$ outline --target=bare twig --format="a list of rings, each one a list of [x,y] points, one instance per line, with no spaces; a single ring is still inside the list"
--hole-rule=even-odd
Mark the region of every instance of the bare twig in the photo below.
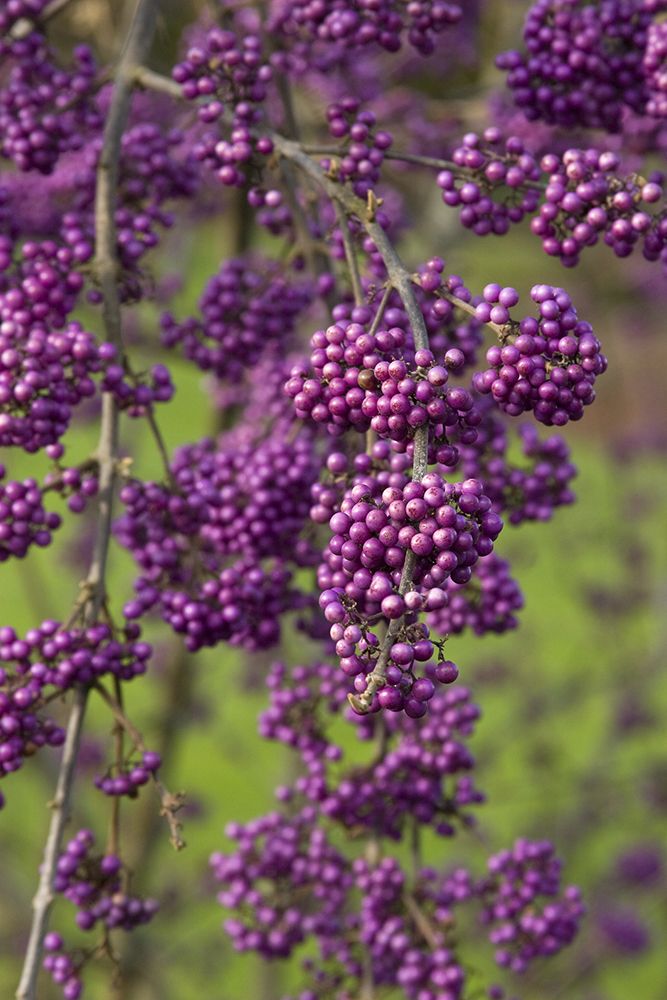
[[[345,254],[346,262],[352,288],[355,305],[359,306],[363,304],[364,300],[364,295],[359,270],[359,266],[352,238],[349,229],[348,218],[338,202],[335,207],[339,228],[341,232]]]
[[[115,215],[119,157],[122,137],[127,119],[136,66],[144,61],[153,38],[156,12],[155,0],[137,0],[136,10],[116,75],[116,84],[104,132],[102,149],[98,166],[95,210],[96,250],[95,262],[103,297],[103,315],[107,339],[119,346],[121,342],[120,304],[116,282],[118,269]],[[46,844],[38,888],[33,901],[33,918],[21,976],[16,995],[17,1000],[35,1000],[43,943],[54,898],[53,882],[68,814],[88,694],[86,687],[76,687],[67,728],[66,741],[60,768],[52,817]],[[85,600],[80,609],[84,621],[91,622],[97,619],[106,597],[105,578],[111,531],[113,494],[116,479],[118,440],[118,411],[112,395],[103,394],[100,437],[97,455],[100,472],[97,530],[89,572],[84,586]]]
[[[168,95],[176,99],[182,99],[183,97],[181,86],[169,77],[163,75],[155,72],[143,66],[137,66],[134,71],[134,77],[137,85],[147,90],[151,90]]]
[[[437,294],[448,301],[457,308],[476,318],[476,310],[474,305],[443,289],[439,289]],[[491,321],[486,321],[482,324],[487,326],[494,331],[501,340],[505,340],[511,331],[511,324],[500,325]]]

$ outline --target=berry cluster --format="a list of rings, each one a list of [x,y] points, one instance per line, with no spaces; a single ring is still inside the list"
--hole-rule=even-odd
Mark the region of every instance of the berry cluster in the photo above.
[[[33,544],[42,547],[50,545],[52,532],[60,526],[61,518],[57,513],[45,511],[43,504],[43,493],[35,479],[27,478],[22,481],[4,481],[6,474],[6,468],[0,463],[0,563],[10,558],[23,558]]]
[[[330,175],[343,182],[350,182],[354,193],[363,198],[378,183],[385,153],[391,146],[393,140],[391,134],[385,131],[376,130],[376,117],[372,112],[360,109],[361,103],[357,98],[349,97],[327,107],[327,119],[330,134],[337,139],[346,139],[345,150],[336,158],[325,158],[321,165]]]
[[[0,313],[3,323],[19,324],[25,337],[32,325],[43,324],[59,328],[64,326],[70,313],[75,305],[84,283],[82,277],[76,270],[76,258],[69,249],[52,240],[36,241],[27,241],[20,248],[14,265],[13,258],[13,245],[5,236],[2,240],[2,274],[0,278]]]
[[[184,132],[152,122],[139,122],[124,132],[121,142],[115,221],[117,232],[117,251],[121,264],[120,293],[124,301],[142,298],[142,276],[139,266],[142,257],[159,243],[159,229],[172,227],[174,215],[164,207],[169,201],[193,197],[199,182],[190,145]],[[76,195],[70,209],[62,215],[60,230],[62,238],[78,264],[87,264],[93,256],[95,243],[94,213],[97,167],[102,146],[101,138],[97,138],[84,149],[78,171]],[[89,295],[94,302],[100,301],[100,292],[94,288]]]
[[[581,126],[603,128],[612,133],[620,131],[624,107],[628,107],[641,115],[646,112],[647,96],[643,60],[652,15],[641,0],[600,0],[596,3],[588,3],[583,0],[537,0],[528,11],[524,27],[527,55],[515,50],[498,56],[497,65],[508,73],[507,82],[517,105],[530,120],[540,119],[568,128]]]
[[[121,765],[115,764],[110,767],[105,775],[96,777],[94,783],[97,788],[108,796],[127,796],[131,798],[135,798],[140,787],[146,784],[159,768],[161,764],[161,759],[159,754],[153,751],[144,751],[139,760],[126,760]]]
[[[99,128],[102,120],[94,100],[96,67],[92,53],[87,46],[77,46],[74,52],[74,69],[67,70],[57,67],[53,53],[42,35],[34,32],[24,38],[0,44],[0,56],[9,57],[12,67],[0,91],[0,153],[11,160],[22,170],[35,170],[47,174],[51,172],[63,152],[82,148],[86,134],[94,134]]]
[[[478,430],[478,438],[473,445],[462,448],[460,470],[466,477],[481,479],[495,509],[516,526],[526,520],[546,521],[550,519],[556,507],[571,504],[576,497],[569,486],[577,471],[570,459],[569,449],[563,438],[554,434],[542,440],[533,424],[521,424],[518,429],[523,457],[529,461],[525,465],[513,464],[508,455],[509,442],[507,425],[500,419],[494,402],[486,396],[486,410],[479,404],[485,416]]]
[[[85,628],[64,626],[53,620],[45,620],[38,628],[32,629],[21,639],[9,625],[0,629],[0,775],[18,770],[26,757],[45,744],[57,746],[63,742],[64,732],[49,719],[40,717],[40,711],[53,694],[68,691],[76,685],[89,685],[109,674],[121,681],[127,681],[144,673],[152,651],[151,646],[141,640],[138,626],[130,622],[117,637],[108,625],[99,623]]]
[[[406,5],[392,0],[362,0],[355,2],[348,0],[335,0],[329,3],[315,3],[310,0],[292,0],[287,4],[281,5],[281,15],[274,26],[289,39],[296,32],[316,41],[339,47],[355,49],[375,44],[391,52],[397,52],[401,47],[403,36],[422,55],[433,53],[436,36],[450,26],[458,23],[462,16],[462,8],[458,3],[441,0],[417,0]]]
[[[458,634],[469,628],[476,636],[491,633],[502,633],[517,626],[516,612],[523,607],[523,596],[515,579],[511,576],[509,563],[493,553],[479,560],[474,568],[472,577],[468,584],[461,586],[450,580],[446,585],[447,603],[429,616],[429,624],[433,631],[442,635]]]
[[[309,554],[295,540],[308,514],[310,488],[320,468],[309,439],[301,436],[290,444],[275,437],[260,445],[208,440],[179,450],[171,466],[171,486],[130,481],[120,493],[127,512],[114,527],[119,541],[132,552],[143,573],[135,583],[136,597],[124,608],[128,617],[135,619],[157,604],[174,630],[186,634],[190,649],[223,641],[261,649],[277,641],[279,616],[298,599],[288,585],[291,575],[285,563]],[[263,559],[273,559],[272,565],[262,566]]]
[[[129,931],[150,921],[158,910],[158,903],[152,899],[143,899],[129,895],[123,888],[122,865],[120,858],[114,854],[100,855],[91,853],[95,842],[92,832],[84,829],[79,831],[66,845],[58,860],[54,882],[55,891],[62,894],[77,907],[76,924],[82,931],[90,931],[100,922],[107,931],[119,929]],[[67,952],[61,935],[51,931],[44,940],[46,955],[44,965],[56,983],[62,985],[64,1000],[77,1000],[82,994],[82,984],[78,974],[79,970],[73,956]]]
[[[365,968],[378,988],[397,988],[410,1000],[460,1000],[468,984],[465,966],[458,953],[459,916],[463,907],[476,905],[496,950],[496,962],[520,972],[538,955],[554,954],[575,935],[583,911],[576,888],[569,888],[560,896],[560,869],[550,844],[524,841],[488,860],[489,876],[477,879],[464,867],[443,875],[432,869],[420,869],[410,878],[391,855],[351,859],[332,846],[344,836],[357,837],[360,832],[400,839],[406,821],[448,837],[454,832],[453,819],[472,822],[464,807],[482,800],[469,775],[474,763],[466,745],[480,713],[461,687],[435,696],[428,721],[417,722],[390,716],[381,720],[381,750],[366,767],[342,768],[342,749],[328,739],[326,724],[340,712],[345,686],[318,663],[287,671],[283,664],[273,665],[268,678],[272,704],[260,719],[260,733],[297,749],[305,766],[292,787],[278,789],[278,797],[287,807],[244,825],[232,824],[225,832],[237,843],[233,852],[211,856],[211,867],[220,886],[219,901],[232,914],[223,924],[236,949],[255,951],[264,958],[288,958],[307,937],[314,938],[324,963],[306,957],[302,966],[313,986],[298,993],[298,1000],[345,996],[344,983],[360,979]],[[366,717],[357,721],[358,736],[370,741],[379,723]],[[505,991],[493,984],[485,995],[502,1000]]]
[[[345,898],[351,881],[348,869],[349,862],[329,842],[323,830],[316,825],[316,810],[309,805],[289,819],[275,812],[244,825],[234,823],[227,827],[226,834],[237,843],[236,854],[213,853],[210,860],[215,879],[222,885],[217,898],[223,906],[243,913],[243,919],[231,918],[225,921],[224,927],[237,951],[253,950],[265,958],[286,957],[310,935],[325,938],[340,933]]]
[[[104,374],[100,382],[100,390],[113,394],[118,407],[132,417],[144,416],[146,412],[152,408],[155,403],[162,403],[170,401],[175,391],[168,368],[162,364],[156,364],[147,372],[140,375],[129,375],[123,365],[117,360],[118,352],[113,345],[105,344],[100,346],[100,355],[105,363]]]
[[[413,602],[397,592],[408,551],[412,554],[411,585],[423,595],[423,603],[433,605],[441,599],[437,593],[444,581],[450,578],[457,583],[465,583],[470,579],[471,569],[480,557],[490,554],[503,522],[491,508],[491,501],[484,495],[482,483],[474,479],[454,484],[445,481],[435,473],[428,473],[421,482],[410,481],[403,487],[387,487],[378,498],[364,482],[354,486],[345,497],[338,512],[331,517],[330,526],[333,533],[325,554],[326,574],[334,586],[342,586],[347,597],[371,616],[380,612],[390,620],[402,617]],[[333,607],[327,615],[328,621],[336,621]]]
[[[274,664],[266,681],[271,691],[270,708],[260,716],[259,731],[264,738],[278,741],[298,750],[304,769],[291,787],[279,789],[279,799],[293,804],[301,797],[316,805],[322,815],[350,830],[382,830],[385,836],[400,841],[407,817],[413,816],[423,825],[431,825],[440,836],[452,836],[456,819],[470,825],[472,818],[463,810],[484,800],[469,776],[475,762],[464,740],[471,736],[480,711],[465,688],[457,687],[433,697],[427,721],[407,721],[395,715],[387,720],[387,733],[393,743],[380,761],[346,774],[342,780],[336,780],[344,754],[326,735],[328,718],[342,710],[348,684],[321,663],[296,667],[288,674],[283,664]],[[358,723],[359,737],[367,738],[361,716],[352,716]]]
[[[186,357],[204,371],[211,371],[218,379],[239,380],[246,368],[253,368],[270,345],[283,352],[287,349],[298,318],[311,302],[313,295],[312,285],[305,280],[295,281],[271,261],[257,255],[226,260],[209,282],[200,301],[201,319],[192,317],[178,324],[170,313],[162,316],[162,343],[169,347],[179,346]]]
[[[304,366],[295,366],[285,387],[287,394],[293,398],[297,417],[325,424],[330,433],[338,435],[351,428],[361,432],[371,429],[381,438],[390,440],[403,451],[419,427],[430,425],[430,460],[453,466],[458,454],[453,442],[472,443],[480,417],[475,409],[472,395],[465,388],[448,385],[450,370],[460,369],[465,359],[460,349],[450,349],[440,365],[431,351],[423,349],[413,351],[409,334],[400,326],[369,328],[371,308],[359,307],[353,311],[365,321],[339,322],[315,333],[311,340],[312,375]]]
[[[435,652],[426,626],[417,622],[419,611],[436,611],[448,601],[444,581],[467,584],[477,559],[490,553],[503,524],[476,479],[450,485],[435,473],[428,473],[422,481],[387,487],[378,495],[377,483],[362,481],[350,489],[329,522],[333,533],[317,575],[322,592],[320,602],[344,673],[355,678],[355,689],[359,695],[366,691],[369,675],[376,671],[381,654],[379,636],[369,628],[369,619],[399,623],[383,669],[383,683],[374,706],[407,713],[414,718],[424,715],[435,690],[431,676],[415,677],[415,665],[429,661]],[[450,661],[441,662],[431,672],[436,680],[447,683],[455,679],[458,671]]]
[[[199,109],[199,120],[206,125],[218,123],[229,113],[229,139],[221,138],[219,131],[206,131],[194,147],[195,158],[214,170],[219,181],[225,185],[240,186],[245,182],[245,168],[256,152],[265,157],[273,151],[273,143],[266,137],[256,137],[254,129],[262,119],[261,106],[267,95],[267,86],[272,74],[270,66],[263,61],[261,40],[254,34],[246,34],[242,39],[232,32],[215,27],[207,31],[203,44],[189,49],[184,60],[173,69],[173,79],[181,85],[184,97],[189,100],[205,99]]]
[[[497,963],[516,972],[524,972],[535,957],[555,954],[574,939],[584,912],[579,891],[576,887],[568,887],[563,898],[556,898],[559,890],[561,863],[555,856],[553,845],[547,841],[535,841],[518,840],[512,850],[503,851],[489,859],[488,866],[490,877],[486,890],[486,904],[482,917],[484,923],[491,926],[489,936],[492,943],[497,946],[495,957]],[[540,895],[552,900],[541,909],[536,908],[535,901]]]
[[[438,172],[437,183],[442,191],[442,200],[447,206],[461,207],[460,218],[461,224],[481,236],[489,234],[504,235],[512,224],[520,223],[527,214],[534,212],[540,198],[540,168],[535,158],[526,148],[521,138],[512,136],[505,140],[497,127],[490,127],[480,136],[475,133],[467,133],[452,154],[453,167]]]
[[[600,345],[589,324],[579,320],[568,295],[563,289],[545,285],[533,286],[530,296],[539,307],[539,318],[527,317],[516,324],[502,318],[510,315],[502,301],[519,301],[515,289],[502,289],[495,284],[484,288],[484,301],[477,309],[479,318],[504,325],[501,344],[490,348],[485,355],[490,368],[473,376],[473,386],[482,394],[490,393],[500,409],[513,416],[529,411],[543,424],[560,426],[582,417],[584,407],[595,399],[594,384],[597,376],[606,370],[606,358],[600,351]]]
[[[597,243],[602,238],[618,257],[627,257],[637,244],[641,244],[645,258],[650,260],[665,259],[667,243],[667,219],[661,205],[663,190],[660,184],[642,179],[635,174],[619,177],[620,160],[617,154],[606,151],[569,149],[560,157],[550,153],[544,156],[540,164],[548,179],[543,202],[531,225],[532,231],[542,239],[543,248],[547,254],[559,257],[564,265],[571,267],[577,264],[582,250]],[[648,206],[655,206],[660,210],[651,214]]]
[[[0,315],[3,319],[0,333],[0,446],[18,446],[31,453],[57,442],[67,429],[74,409],[83,399],[90,397],[96,392],[92,374],[100,371],[103,363],[99,348],[92,335],[75,322],[68,323],[63,329],[52,329],[41,323],[21,322],[22,312],[11,304],[19,299],[10,292],[0,298]]]
[[[645,74],[648,93],[648,100],[646,106],[646,113],[651,116],[662,119],[667,118],[667,26],[665,21],[659,21],[651,24],[648,31],[646,48],[643,63],[643,70]]]

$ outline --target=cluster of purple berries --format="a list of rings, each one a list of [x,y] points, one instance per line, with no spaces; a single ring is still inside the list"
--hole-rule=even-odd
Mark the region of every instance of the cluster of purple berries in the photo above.
[[[470,578],[472,568],[479,558],[489,554],[502,527],[502,521],[483,492],[482,483],[474,479],[452,485],[433,472],[425,475],[421,482],[411,481],[402,487],[387,487],[379,497],[374,496],[372,488],[362,482],[351,489],[330,521],[332,535],[324,558],[333,586],[344,588],[345,596],[370,616],[380,613],[387,619],[399,619],[408,611],[414,611],[425,605],[431,611],[441,602],[440,588],[447,578],[464,585]],[[410,597],[397,591],[408,551],[412,556]],[[340,613],[332,608],[325,616],[333,623]],[[415,589],[420,599],[416,608]]]
[[[316,824],[317,813],[314,807],[306,806],[289,819],[278,813],[272,813],[243,825],[235,823],[227,826],[226,835],[237,842],[236,854],[214,853],[209,860],[215,879],[222,886],[217,896],[221,905],[244,916],[226,919],[224,927],[237,951],[255,951],[264,958],[288,957],[294,949],[311,935],[322,938],[338,936],[344,917],[343,909],[350,882],[349,861],[330,844],[324,830]]]
[[[272,75],[271,67],[264,60],[261,41],[257,36],[249,33],[240,39],[235,33],[215,27],[208,31],[203,44],[189,49],[184,60],[173,69],[173,79],[181,85],[184,97],[189,100],[203,99],[199,111],[200,121],[207,126],[222,122],[228,115],[229,139],[222,138],[219,131],[206,131],[194,147],[194,157],[214,170],[219,181],[225,185],[240,186],[245,182],[245,169],[256,152],[265,157],[273,151],[272,141],[267,137],[255,135],[255,129],[262,119],[261,106],[267,96],[267,87]]]
[[[44,492],[52,491],[67,499],[67,507],[73,513],[81,513],[85,510],[89,500],[97,495],[99,488],[98,467],[95,460],[88,461],[79,466],[69,467],[63,466],[60,461],[64,453],[64,447],[60,443],[48,446],[45,450],[48,457],[54,459],[57,466],[45,476],[44,483]]]
[[[73,321],[60,330],[38,324],[21,322],[21,312],[12,310],[13,296],[11,292],[1,297],[0,314],[3,318],[0,335],[0,446],[18,446],[31,453],[57,442],[67,429],[74,409],[81,401],[94,395],[95,384],[91,376],[101,370],[103,363],[99,347],[92,335]]]
[[[441,364],[430,350],[411,351],[411,338],[401,326],[384,326],[372,333],[368,328],[371,310],[360,306],[354,313],[365,321],[338,322],[314,334],[311,340],[311,373],[303,366],[295,366],[285,387],[287,394],[293,398],[297,417],[325,424],[330,433],[337,435],[350,428],[363,432],[370,429],[383,439],[389,439],[403,451],[419,427],[430,426],[430,460],[447,465],[455,464],[458,453],[452,442],[470,443],[474,441],[479,420],[471,393],[461,387],[448,385],[450,370],[460,370],[466,360],[459,348],[448,349]]]
[[[453,167],[439,171],[436,182],[442,191],[442,200],[447,206],[460,207],[460,223],[481,237],[488,234],[505,235],[511,225],[521,222],[525,216],[535,211],[540,199],[540,168],[535,158],[526,148],[521,138],[514,136],[504,139],[499,128],[489,127],[481,136],[469,132],[452,154]]]
[[[3,482],[6,476],[6,468],[0,463],[0,564],[10,558],[23,558],[33,544],[42,547],[48,546],[52,539],[52,533],[61,525],[61,518],[56,512],[46,512],[43,503],[43,493],[35,479],[27,478],[21,481],[12,480]]]
[[[53,169],[62,153],[81,148],[87,135],[92,135],[99,129],[102,119],[94,101],[96,66],[91,50],[86,46],[77,46],[74,51],[75,66],[72,70],[61,69],[56,63],[53,53],[41,34],[34,32],[21,39],[0,44],[0,56],[9,57],[10,71],[0,90],[0,152],[24,171],[35,170],[48,175]]]
[[[515,464],[509,457],[508,429],[504,421],[500,419],[495,404],[486,396],[487,405],[476,442],[472,445],[461,449],[460,471],[468,478],[477,478],[483,480],[486,493],[492,500],[494,509],[507,518],[509,523],[517,525],[526,520],[546,521],[550,519],[556,507],[571,504],[576,497],[569,485],[578,472],[571,461],[568,445],[562,437],[553,434],[542,441],[533,423],[519,425],[518,431],[523,457],[528,460],[528,464]]]
[[[428,473],[422,481],[387,487],[378,495],[378,483],[363,480],[349,490],[329,524],[333,533],[318,572],[318,583],[323,590],[320,601],[343,671],[353,678],[358,695],[366,691],[368,675],[375,670],[380,645],[378,636],[369,628],[369,620],[404,621],[390,649],[383,684],[377,698],[377,706],[419,717],[424,714],[436,688],[430,676],[414,677],[415,665],[429,661],[435,652],[426,626],[417,622],[419,611],[437,611],[447,603],[446,580],[467,584],[478,559],[489,554],[503,524],[477,479],[450,485],[435,473]],[[435,680],[447,683],[457,678],[456,666],[445,660],[432,670]],[[410,557],[409,581],[402,580],[408,552]]]
[[[97,788],[108,796],[127,796],[131,798],[135,798],[140,787],[146,784],[159,768],[161,764],[161,759],[159,754],[153,751],[144,751],[139,761],[126,760],[120,767],[114,764],[105,775],[96,777],[94,783]]]
[[[92,853],[95,841],[92,832],[84,829],[79,831],[66,845],[58,860],[54,882],[55,890],[77,906],[76,924],[82,931],[89,931],[101,922],[107,931],[119,929],[129,931],[150,921],[158,910],[158,901],[131,896],[123,889],[122,864],[120,858],[114,854],[98,855]],[[43,964],[55,982],[62,986],[64,1000],[76,1000],[84,994],[79,974],[79,965],[65,948],[62,936],[54,931],[45,936],[44,944],[46,955]]]
[[[309,438],[301,436],[290,444],[275,437],[261,444],[232,442],[228,445],[208,439],[178,451],[171,466],[172,483],[169,488],[155,483],[131,481],[120,492],[127,513],[115,525],[116,537],[133,554],[143,573],[135,583],[136,596],[124,609],[133,620],[157,605],[176,632],[185,633],[190,649],[225,641],[251,648],[263,648],[277,641],[279,615],[293,605],[297,596],[288,586],[291,576],[285,561],[299,559],[303,548],[296,539],[308,515],[310,489],[320,469]],[[266,558],[274,561],[266,567],[261,564]]]
[[[490,928],[489,938],[496,947],[495,959],[498,964],[521,974],[535,958],[554,954],[570,943],[576,935],[584,910],[579,889],[569,886],[562,897],[558,897],[561,865],[550,842],[518,840],[512,850],[503,851],[489,859],[488,868],[490,875],[487,886],[484,890],[486,897],[482,920]],[[541,895],[550,900],[540,909],[534,904]]]
[[[565,266],[576,266],[582,249],[597,244],[601,237],[619,258],[628,256],[639,243],[648,260],[667,259],[667,218],[661,206],[663,187],[655,181],[647,181],[632,174],[624,178],[619,177],[620,159],[616,153],[606,151],[569,149],[561,157],[548,153],[541,161],[541,168],[548,176],[544,199],[531,225],[532,231],[542,239],[543,248],[547,254],[559,257]],[[649,212],[649,206],[656,206],[659,211]]]
[[[582,417],[584,408],[595,399],[594,384],[598,375],[606,370],[606,359],[589,323],[579,320],[569,296],[563,289],[545,285],[535,285],[530,296],[540,309],[538,318],[526,317],[517,324],[509,319],[509,303],[518,303],[518,295],[514,289],[502,288],[495,284],[484,287],[484,302],[476,307],[480,320],[502,324],[501,343],[490,348],[485,355],[490,368],[473,376],[473,386],[480,394],[490,393],[500,409],[514,417],[530,410],[540,423],[559,426]]]
[[[20,638],[12,627],[0,627],[0,775],[18,770],[26,757],[45,744],[55,746],[62,745],[65,732],[51,720],[40,715],[40,710],[50,694],[68,691],[77,684],[88,685],[109,674],[122,681],[127,681],[145,672],[152,648],[140,639],[140,631],[137,625],[128,623],[122,633],[116,636],[108,625],[100,623],[86,628],[65,627],[55,620],[46,620]]]
[[[266,739],[276,740],[298,751],[304,769],[291,787],[282,786],[276,794],[281,802],[293,803],[300,796],[317,806],[322,815],[352,831],[360,827],[383,830],[385,836],[400,840],[406,817],[412,815],[425,824],[432,824],[438,835],[449,836],[454,833],[453,821],[458,817],[468,824],[471,818],[461,812],[465,807],[483,801],[468,775],[475,763],[464,740],[472,734],[480,711],[465,688],[457,687],[434,696],[427,721],[411,722],[394,716],[387,719],[387,734],[391,742],[383,759],[337,779],[344,751],[327,736],[327,722],[344,708],[349,682],[329,666],[317,663],[295,667],[289,673],[281,662],[272,666],[266,683],[271,692],[270,706],[259,718],[259,733]],[[365,731],[365,717],[351,714],[361,739],[369,739],[373,733]]]
[[[122,269],[119,284],[120,295],[125,302],[142,298],[142,275],[139,265],[144,255],[159,244],[159,229],[172,227],[174,214],[165,207],[166,203],[193,196],[197,188],[198,178],[191,149],[183,132],[154,122],[140,122],[127,129],[121,140],[115,221],[117,232],[117,250]],[[62,216],[60,235],[78,265],[86,264],[93,258],[95,243],[95,227],[94,214],[97,168],[102,145],[101,138],[96,138],[84,150],[78,163],[76,193],[72,203]],[[88,295],[92,301],[99,302],[101,293],[94,286]]]
[[[518,623],[515,614],[524,604],[522,593],[516,580],[511,576],[509,563],[492,553],[478,561],[474,568],[472,577],[467,585],[459,585],[450,580],[446,584],[447,603],[429,615],[429,624],[433,631],[442,635],[458,634],[468,629],[477,635],[492,633],[500,634],[516,627]]]
[[[84,278],[75,270],[78,260],[71,250],[50,239],[39,242],[31,240],[20,246],[15,264],[12,268],[14,247],[9,238],[3,237],[2,242],[4,252],[0,278],[0,314],[4,323],[9,322],[19,325],[25,337],[32,325],[43,324],[58,328],[64,326],[74,306],[84,285]]]
[[[357,98],[349,97],[327,107],[327,117],[329,132],[334,138],[346,141],[345,149],[335,160],[329,157],[324,159],[321,164],[330,175],[344,182],[350,183],[355,194],[362,198],[378,183],[385,153],[392,145],[392,137],[390,133],[376,129],[376,116],[368,110],[360,110],[361,103]]]
[[[100,346],[99,353],[105,364],[103,376],[100,381],[100,391],[112,393],[119,408],[132,417],[144,416],[155,404],[169,402],[173,397],[175,390],[169,370],[165,365],[159,363],[152,366],[150,370],[139,375],[129,374],[118,359],[118,352],[112,344],[104,344]]]
[[[311,283],[292,279],[275,263],[259,256],[227,259],[209,281],[200,302],[201,318],[190,317],[179,324],[170,313],[162,316],[162,343],[169,347],[180,347],[186,357],[204,371],[210,371],[219,379],[238,380],[247,368],[254,366],[268,347],[273,345],[283,352],[287,349],[298,318],[312,301],[313,291]]]
[[[647,43],[643,63],[643,70],[645,74],[648,99],[646,106],[646,113],[653,117],[662,119],[667,118],[667,24],[664,20],[652,23],[648,29]]]
[[[517,51],[506,52],[497,58],[497,66],[507,72],[507,82],[517,105],[530,120],[540,119],[567,128],[583,127],[602,128],[613,133],[621,130],[624,109],[629,108],[639,114],[647,113],[647,90],[643,60],[652,14],[643,0],[600,0],[594,4],[581,0],[537,0],[528,11],[524,27],[524,39],[528,54]]]
[[[433,826],[440,835],[451,836],[456,817],[468,825],[472,818],[461,810],[483,799],[468,774],[475,765],[466,744],[480,713],[462,687],[435,696],[432,714],[424,723],[387,718],[383,753],[367,767],[341,770],[342,750],[327,738],[327,717],[339,714],[343,691],[321,663],[295,669],[293,676],[279,663],[270,671],[271,706],[260,718],[260,732],[297,749],[306,767],[292,787],[279,789],[278,797],[287,805],[288,815],[275,812],[243,825],[233,823],[225,832],[238,844],[233,852],[213,854],[210,864],[220,888],[218,900],[231,914],[224,926],[236,949],[255,951],[264,958],[287,958],[309,935],[328,958],[325,968],[306,958],[303,970],[313,978],[313,988],[300,993],[299,1000],[312,1000],[322,992],[335,996],[349,976],[361,976],[363,955],[371,964],[376,985],[400,987],[413,1000],[462,997],[467,977],[458,957],[455,932],[461,906],[481,903],[481,918],[497,948],[496,961],[522,972],[537,955],[553,954],[573,938],[583,911],[575,888],[560,893],[560,870],[550,844],[523,841],[489,860],[489,876],[477,880],[465,867],[443,876],[431,869],[420,870],[410,882],[394,857],[348,859],[333,847],[334,835],[357,836],[360,828],[398,839],[407,816],[419,826]],[[358,734],[367,741],[374,734],[367,717],[358,721]],[[497,1000],[505,995],[499,986],[491,986],[487,995]]]
[[[336,0],[326,3],[321,0],[292,0],[281,6],[281,15],[275,26],[289,39],[296,32],[313,40],[337,46],[354,49],[376,44],[390,52],[396,52],[400,49],[403,37],[422,55],[431,55],[435,46],[435,37],[450,26],[458,23],[462,16],[461,4],[444,0],[413,0],[408,4],[399,3],[394,0]]]

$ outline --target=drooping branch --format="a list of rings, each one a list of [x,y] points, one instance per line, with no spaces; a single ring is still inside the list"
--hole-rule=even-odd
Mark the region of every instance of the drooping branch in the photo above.
[[[136,67],[144,61],[152,42],[156,16],[156,0],[138,0],[126,43],[116,74],[114,92],[104,132],[102,149],[98,166],[95,211],[96,248],[95,267],[102,291],[105,333],[108,340],[121,346],[121,324],[120,303],[117,286],[118,263],[115,215],[121,140],[127,121]],[[17,1000],[35,1000],[38,976],[49,915],[54,898],[53,882],[65,828],[69,818],[71,796],[88,694],[87,687],[76,687],[68,722],[66,738],[37,892],[33,901],[33,918],[22,972],[16,995]],[[78,613],[84,622],[94,622],[97,618],[106,598],[106,569],[111,535],[112,513],[118,454],[118,409],[112,395],[105,392],[102,401],[101,427],[97,455],[99,466],[99,489],[97,505],[97,525],[92,557]]]
[[[429,341],[425,321],[415,294],[413,279],[383,229],[375,219],[372,199],[365,203],[347,188],[329,178],[322,168],[307,155],[299,144],[273,133],[272,138],[277,151],[318,184],[345,215],[356,217],[375,244],[386,268],[390,284],[400,295],[412,329],[415,349],[428,349]],[[367,712],[377,690],[384,686],[391,648],[403,624],[403,618],[391,620],[385,634],[375,666],[367,678],[367,687],[361,695],[349,695],[350,702],[357,712]],[[420,481],[426,473],[428,465],[428,424],[416,429],[413,445],[413,480]],[[398,590],[402,596],[411,589],[416,557],[410,549],[406,554]]]

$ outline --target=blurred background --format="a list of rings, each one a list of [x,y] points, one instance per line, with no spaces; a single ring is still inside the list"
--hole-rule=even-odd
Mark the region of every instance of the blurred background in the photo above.
[[[433,865],[475,864],[520,836],[552,838],[565,862],[565,880],[581,885],[589,911],[577,943],[512,986],[526,1000],[663,1000],[667,995],[667,748],[665,720],[667,716],[667,461],[665,283],[658,266],[614,258],[603,246],[591,250],[575,272],[544,256],[525,225],[503,238],[477,239],[459,227],[456,212],[442,206],[435,183],[407,175],[399,180],[418,223],[402,252],[414,264],[437,252],[475,293],[490,281],[516,286],[524,299],[534,282],[562,284],[602,341],[610,363],[592,410],[564,432],[579,470],[576,505],[558,510],[549,525],[529,524],[503,533],[497,551],[510,559],[527,601],[517,631],[501,637],[452,639],[449,649],[484,713],[471,747],[477,758],[477,784],[489,795],[477,828],[451,842],[427,841],[423,853]],[[258,739],[255,718],[266,702],[262,680],[269,658],[248,659],[225,648],[188,656],[160,628],[154,629],[158,652],[153,673],[128,688],[129,709],[151,746],[164,752],[167,785],[186,792],[184,853],[174,855],[149,788],[125,814],[136,890],[160,899],[162,911],[151,925],[134,933],[123,951],[129,972],[120,995],[131,1000],[276,1000],[296,982],[294,970],[268,968],[231,951],[220,928],[222,916],[206,866],[210,852],[225,848],[224,826],[230,819],[247,820],[272,808],[272,791],[291,767],[287,753]],[[44,753],[4,783],[8,804],[0,816],[0,998],[14,995],[57,769],[57,759]],[[489,0],[470,5],[478,14],[457,42],[410,77],[430,98],[447,93],[439,108],[447,129],[467,130],[489,120],[501,79],[492,66],[493,53],[518,44],[526,2]],[[157,300],[132,311],[127,321],[138,351],[155,356],[161,288],[178,289],[169,307],[178,317],[192,313],[207,278],[235,248],[238,207],[229,199],[227,220],[181,219],[152,261]],[[0,566],[1,622],[23,631],[45,617],[65,617],[81,575],[90,535],[86,517],[70,517],[51,548],[32,551],[26,561]],[[210,432],[216,420],[211,396],[200,375],[179,359],[167,356],[178,388],[175,400],[159,414],[169,449]],[[49,28],[64,52],[73,39],[92,44],[102,57],[113,54],[128,5],[112,0],[74,0]],[[90,783],[101,766],[109,720],[93,706],[90,712],[71,829],[88,825],[104,837],[107,804]],[[163,3],[163,21],[153,65],[165,71],[178,51],[179,31],[201,5],[172,1]],[[159,463],[136,423],[124,427],[139,475],[159,476]],[[132,567],[126,552],[113,548],[111,593],[118,608],[131,592]],[[82,458],[95,446],[95,414],[91,412],[71,431],[69,451]],[[89,972],[87,997],[108,997],[109,966]],[[3,455],[14,477],[40,474],[40,461]],[[278,656],[302,662],[313,652],[295,632]],[[53,923],[72,939],[70,903],[59,901]],[[59,994],[45,980],[39,997],[49,1000]],[[270,236],[251,237],[272,251]]]

